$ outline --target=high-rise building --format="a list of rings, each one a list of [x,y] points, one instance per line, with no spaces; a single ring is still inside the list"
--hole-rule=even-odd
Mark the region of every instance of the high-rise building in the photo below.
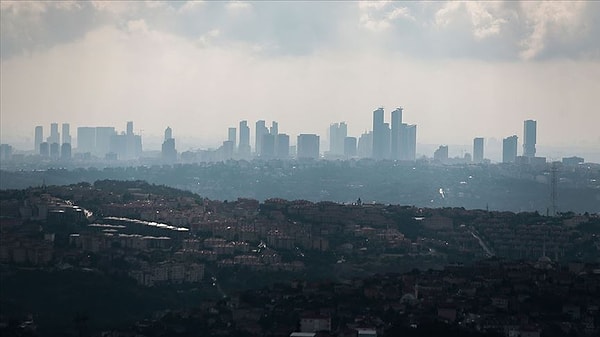
[[[56,160],[57,159],[60,157],[60,147],[59,143],[55,142],[50,144],[50,156],[51,158]]]
[[[270,134],[275,136],[279,133],[278,130],[278,123],[276,121],[272,121],[272,125],[269,131]]]
[[[319,159],[319,145],[320,137],[315,134],[301,134],[297,136],[297,159]]]
[[[11,145],[7,144],[0,144],[0,161],[7,161],[12,159],[12,155],[13,149]]]
[[[46,158],[50,156],[50,146],[48,142],[42,142],[40,145],[40,150],[39,154],[43,157],[47,157]]]
[[[70,124],[68,123],[63,123],[62,126],[62,144],[69,143],[70,145],[71,141],[70,128]]]
[[[399,107],[392,111],[391,116],[390,147],[390,159],[401,159],[401,134],[402,122],[403,108]]]
[[[435,149],[434,155],[433,157],[435,161],[438,161],[442,163],[446,163],[448,160],[448,146],[446,145],[440,145],[438,149],[436,151]]]
[[[129,121],[131,122],[127,122],[127,133],[123,133],[119,135],[116,134],[111,137],[110,138],[109,152],[107,153],[115,154],[119,160],[132,160],[137,159],[141,156],[142,152],[142,142],[141,135],[137,135],[133,133],[133,122]],[[99,146],[98,141],[98,129],[97,132],[97,139],[96,143],[97,151]]]
[[[227,141],[223,141],[222,145],[220,149],[220,154],[221,160],[228,160],[233,158],[234,150],[233,142],[228,140]]]
[[[417,125],[410,125],[403,123],[400,128],[400,160],[409,161],[416,161],[416,141]]]
[[[58,123],[51,123],[50,134],[51,135],[47,138],[47,142],[50,144],[55,143],[60,143],[60,134],[58,131]]]
[[[127,124],[126,129],[127,135],[132,135],[134,134],[133,129],[133,121],[128,121]]]
[[[279,159],[288,159],[290,155],[289,135],[281,133],[277,135],[276,144],[276,157]]]
[[[95,145],[94,149],[93,154],[103,158],[111,151],[111,146],[112,138],[117,135],[114,127],[95,127]]]
[[[40,149],[40,145],[43,141],[43,126],[37,126],[35,127],[34,144],[34,151],[39,154]]]
[[[523,156],[530,158],[535,157],[536,153],[536,134],[537,122],[533,120],[525,120],[524,123],[524,128],[523,151]]]
[[[275,151],[276,135],[269,133],[263,135],[263,138],[261,142],[260,157],[264,159],[271,159],[275,157]]]
[[[250,142],[250,130],[247,124],[247,121],[244,120],[239,122],[239,146],[238,151],[240,158],[247,159],[250,155],[251,151]]]
[[[264,120],[260,120],[255,123],[255,152],[258,156],[259,155],[262,148],[262,140],[264,135],[269,133],[269,129],[265,126],[265,122]]]
[[[356,157],[357,153],[357,141],[356,137],[345,137],[344,142],[344,156],[347,158],[351,158]]]
[[[483,162],[484,158],[484,138],[478,137],[473,139],[473,162],[478,163],[479,163]]]
[[[61,160],[66,161],[70,160],[72,156],[72,150],[71,143],[69,142],[64,142],[61,146],[60,156]],[[63,134],[64,136],[64,131]]]
[[[169,126],[165,129],[164,136],[164,141],[166,141],[173,138],[172,134],[172,130]]]
[[[391,131],[389,123],[384,123],[383,130],[382,128],[383,140],[383,157],[384,159],[388,159],[390,158],[391,136]]]
[[[373,142],[373,133],[374,132],[370,131],[369,132],[365,132],[360,136],[358,140],[357,153],[360,158],[371,158],[372,156]]]
[[[164,162],[169,163],[173,163],[177,161],[177,152],[175,148],[175,140],[172,135],[172,130],[169,126],[165,130],[164,136],[165,138],[161,148],[161,155]]]
[[[344,141],[347,136],[347,126],[345,122],[338,123],[334,123],[330,125],[329,132],[329,153],[334,156],[340,156],[344,154]]]
[[[91,154],[95,152],[96,144],[96,127],[77,127],[77,152],[82,153],[89,153]]]
[[[502,158],[502,162],[505,163],[513,163],[516,161],[517,153],[517,148],[518,136],[514,135],[503,139]]]
[[[231,141],[234,149],[234,152],[237,147],[236,139],[236,135],[237,131],[235,127],[229,127],[228,130],[228,141]]]
[[[378,159],[385,159],[385,135],[384,112],[384,108],[377,108],[373,113],[373,123],[372,154],[373,158]]]

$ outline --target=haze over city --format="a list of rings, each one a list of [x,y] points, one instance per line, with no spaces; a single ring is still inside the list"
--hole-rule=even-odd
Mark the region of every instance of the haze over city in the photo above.
[[[159,149],[165,126],[173,127],[180,149],[217,147],[226,137],[227,128],[247,119],[252,126],[255,120],[278,120],[281,131],[289,134],[318,133],[324,137],[330,123],[346,121],[349,135],[357,137],[371,127],[372,111],[382,105],[388,113],[398,106],[404,106],[404,119],[419,126],[418,144],[471,144],[473,137],[502,138],[515,134],[522,137],[523,120],[532,119],[538,122],[537,143],[543,146],[579,148],[594,154],[600,146],[598,105],[600,88],[600,4],[593,2],[440,2],[426,3],[402,2],[95,2],[1,2],[1,141],[23,150],[32,150],[34,126],[55,122],[81,126],[114,126],[123,131],[126,121],[134,120],[136,131],[144,136],[144,150]]]

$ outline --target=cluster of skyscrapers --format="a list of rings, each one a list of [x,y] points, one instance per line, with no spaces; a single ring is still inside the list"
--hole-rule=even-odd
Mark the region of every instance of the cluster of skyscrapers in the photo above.
[[[385,122],[385,112],[383,108],[374,109],[372,130],[364,132],[359,138],[348,136],[348,127],[345,122],[333,123],[329,126],[329,150],[323,153],[326,158],[337,159],[364,158],[399,160],[412,161],[416,160],[416,125],[403,124],[403,107],[398,107],[391,112],[390,124]],[[288,159],[294,157],[300,159],[320,159],[320,136],[315,134],[298,134],[295,146],[290,146],[290,135],[279,132],[279,124],[273,120],[269,128],[264,120],[255,122],[254,147],[250,144],[250,129],[247,120],[239,122],[239,128],[232,127],[228,129],[227,139],[217,151],[213,158],[217,160],[258,158],[265,159]],[[133,122],[127,122],[126,131],[118,133],[114,127],[77,127],[77,151],[85,158],[95,157],[108,159],[129,160],[138,159],[142,154],[142,136],[133,132]],[[58,123],[51,123],[50,128],[50,135],[44,139],[44,126],[35,126],[34,151],[44,158],[67,160],[72,156],[70,125],[64,122],[60,133]],[[504,138],[502,144],[502,163],[544,163],[546,158],[536,157],[537,122],[533,120],[525,120],[523,134],[524,138],[522,156],[518,156],[518,137],[514,135]],[[161,154],[162,161],[171,163],[179,161],[172,129],[168,126],[164,133]],[[478,137],[473,139],[473,155],[467,153],[461,160],[477,163],[484,163],[484,138]],[[448,161],[448,146],[442,145],[433,153],[434,161],[444,162]],[[3,158],[9,157],[12,149],[4,143],[1,152]]]
[[[142,152],[142,145],[141,136],[133,133],[133,122],[127,122],[127,132],[117,133],[114,127],[77,127],[77,151],[85,156],[96,156],[101,158],[127,160],[139,158]],[[39,154],[42,158],[61,159],[66,160],[71,159],[72,153],[70,129],[69,123],[62,123],[62,140],[61,135],[58,131],[58,123],[52,123],[50,126],[50,134],[44,142],[44,130],[43,126],[36,126],[35,131],[34,142],[35,152]]]
[[[329,151],[324,153],[325,157],[335,159],[364,158],[410,160],[415,160],[416,154],[416,125],[410,125],[402,123],[402,108],[395,109],[391,115],[392,124],[384,123],[384,111],[382,107],[373,112],[373,130],[364,133],[358,138],[348,136],[347,124],[343,122],[331,124],[329,128]],[[221,150],[224,159],[234,158],[247,159],[253,156],[265,159],[286,159],[293,157],[300,159],[317,159],[321,156],[320,147],[320,136],[315,134],[301,134],[297,136],[296,146],[290,146],[290,136],[279,132],[278,122],[273,121],[269,129],[263,119],[255,123],[254,153],[250,145],[250,129],[246,120],[239,122],[239,134],[234,126],[228,129],[228,139],[224,141]]]
[[[269,128],[264,120],[260,120],[255,123],[254,152],[252,154],[252,148],[250,144],[250,128],[247,121],[244,120],[239,122],[239,137],[235,127],[228,128],[228,139],[224,141],[221,150],[223,159],[229,159],[233,158],[242,159],[250,159],[253,155],[263,159],[286,159],[290,158],[290,135],[279,132],[279,126],[276,121],[272,121]]]
[[[71,158],[72,153],[70,129],[70,124],[66,123],[62,123],[62,140],[61,137],[61,133],[59,133],[59,127],[58,123],[51,123],[50,128],[50,135],[44,140],[43,126],[35,126],[34,143],[36,153],[38,153],[43,157],[67,160]]]
[[[523,133],[524,137],[522,156],[518,156],[517,152],[518,146],[518,136],[513,135],[503,139],[502,154],[502,162],[505,163],[546,163],[546,157],[536,157],[537,127],[537,122],[533,120],[526,120],[524,123],[524,129]]]
[[[384,108],[379,108],[373,111],[373,127],[372,131],[363,133],[358,141],[357,153],[359,157],[366,157],[380,160],[385,159],[414,161],[416,158],[416,140],[417,126],[403,123],[403,108],[399,107],[391,112],[391,124],[384,121]]]

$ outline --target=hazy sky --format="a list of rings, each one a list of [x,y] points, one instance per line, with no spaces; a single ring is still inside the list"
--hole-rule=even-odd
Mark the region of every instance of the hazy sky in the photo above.
[[[1,1],[1,141],[32,144],[34,125],[44,125],[47,137],[50,122],[70,122],[73,138],[77,126],[110,125],[124,131],[126,121],[134,120],[136,130],[146,137],[161,136],[167,125],[172,127],[175,138],[198,139],[198,147],[211,146],[227,138],[227,126],[237,126],[240,119],[248,119],[253,134],[256,119],[278,120],[280,131],[294,136],[299,133],[320,133],[323,138],[330,122],[346,121],[353,137],[371,127],[372,111],[380,106],[386,107],[386,122],[393,107],[404,106],[404,121],[418,125],[418,142],[433,144],[468,144],[476,136],[501,138],[517,133],[521,141],[524,119],[538,120],[538,144],[600,148],[600,2],[382,2],[266,2],[152,2],[134,1],[50,2]]]

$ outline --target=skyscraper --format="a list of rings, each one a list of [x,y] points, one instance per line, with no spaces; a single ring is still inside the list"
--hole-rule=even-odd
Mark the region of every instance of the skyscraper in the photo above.
[[[168,126],[165,130],[164,135],[164,141],[166,141],[173,138],[172,135],[172,129],[169,127]]]
[[[43,141],[43,126],[37,126],[35,127],[34,144],[34,149],[35,153],[40,153],[40,145]]]
[[[235,127],[232,127],[228,128],[228,141],[231,141],[233,146],[234,150],[237,148],[236,135],[237,131]]]
[[[379,108],[373,111],[373,139],[372,154],[373,158],[378,159],[384,159],[385,155],[385,135],[384,112],[384,108]]]
[[[247,124],[247,121],[244,120],[239,122],[239,148],[238,150],[240,158],[247,159],[250,155],[251,151],[250,142],[250,130]]]
[[[59,143],[55,142],[50,144],[50,157],[55,160],[59,158],[60,154],[60,147]]]
[[[105,157],[107,153],[111,152],[111,138],[117,135],[114,127],[95,127],[95,145],[94,149],[93,154],[103,158]]]
[[[58,123],[51,123],[50,134],[50,135],[47,139],[48,144],[57,143],[57,145],[60,141],[60,135],[58,131]]]
[[[269,133],[262,135],[261,147],[260,152],[260,157],[264,159],[271,159],[275,157],[275,151],[276,135]]]
[[[484,156],[484,138],[478,137],[473,139],[473,162],[478,163],[479,163],[483,162]]]
[[[39,154],[43,157],[49,157],[50,153],[50,147],[48,142],[42,142],[40,145],[40,150]]]
[[[518,136],[514,135],[503,139],[503,146],[502,153],[503,151],[502,162],[505,163],[513,163],[516,161],[517,153],[517,148]]]
[[[69,145],[71,142],[70,127],[69,123],[63,123],[62,126],[62,144],[68,143]]]
[[[175,148],[175,140],[172,136],[172,130],[169,126],[165,130],[164,136],[165,138],[161,148],[161,153],[163,161],[169,163],[173,163],[177,161],[177,152]]]
[[[61,144],[60,156],[61,160],[65,161],[69,161],[70,160],[72,156],[72,152],[71,143],[69,142],[63,142],[62,146]]]
[[[344,154],[344,140],[347,136],[347,126],[345,122],[339,123],[334,123],[330,125],[329,132],[329,153],[334,156],[339,156]]]
[[[126,129],[126,133],[127,135],[131,135],[135,134],[133,132],[133,121],[128,121],[127,124]]]
[[[407,160],[411,161],[415,161],[416,159],[417,136],[417,125],[407,125],[405,129],[406,133],[407,143]]]
[[[269,133],[264,120],[260,120],[255,123],[255,152],[258,156],[259,155],[262,148],[262,140],[264,135]]]
[[[90,153],[90,154],[95,152],[96,142],[96,127],[77,127],[77,151],[80,153]]]
[[[416,141],[417,125],[409,125],[403,122],[400,129],[400,160],[411,161],[416,160]]]
[[[276,142],[276,157],[279,159],[288,159],[290,154],[289,137],[289,135],[280,133],[275,137],[277,137]]]
[[[272,121],[272,125],[269,131],[270,134],[275,136],[279,133],[278,130],[278,123],[276,121]]]
[[[371,158],[372,156],[373,142],[373,133],[374,132],[370,131],[369,132],[365,132],[359,137],[358,142],[357,149],[357,153],[360,158]]]
[[[536,134],[537,122],[533,120],[525,120],[524,123],[524,128],[523,151],[523,156],[530,158],[535,157],[536,151]]]
[[[434,152],[434,156],[433,157],[435,161],[438,161],[442,163],[446,163],[448,160],[448,146],[446,145],[440,145],[438,149]]]
[[[400,159],[400,150],[402,121],[403,109],[404,108],[400,107],[391,112],[391,127],[390,142],[391,140],[390,149],[390,159]]]
[[[130,160],[137,159],[141,156],[142,152],[142,142],[141,135],[137,135],[133,133],[133,122],[129,121],[127,124],[127,133],[116,134],[111,137],[110,138],[109,152],[117,155],[118,160]],[[98,139],[98,129],[97,131],[97,136],[96,147],[99,148]]]
[[[320,137],[315,134],[301,134],[297,136],[297,159],[319,159],[319,143]]]
[[[347,158],[352,158],[356,156],[357,154],[357,138],[355,137],[345,137],[344,142],[344,156]]]

